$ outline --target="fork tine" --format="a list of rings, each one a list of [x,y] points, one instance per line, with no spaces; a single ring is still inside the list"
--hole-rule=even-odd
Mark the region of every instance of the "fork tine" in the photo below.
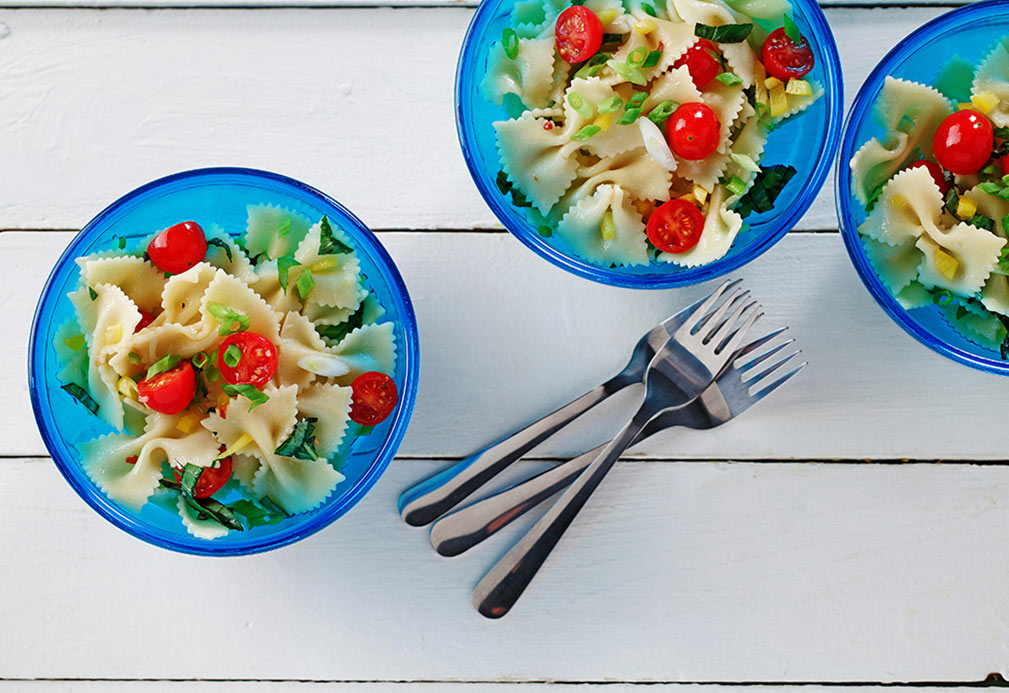
[[[741,347],[735,358],[737,360],[755,351],[789,329],[787,325],[753,341]]]
[[[716,353],[720,353],[725,347],[729,336],[735,332],[734,327],[738,326],[738,322],[746,312],[755,307],[758,312],[760,309],[760,305],[755,299],[748,302],[742,301],[735,309],[732,314],[707,334],[703,340],[704,345],[714,341],[716,345]]]
[[[746,384],[751,388],[758,386],[760,383],[774,372],[783,366],[795,357],[802,353],[801,350],[797,350],[781,358],[774,363],[768,366],[760,372],[745,380]]]
[[[773,347],[766,352],[737,367],[741,373],[746,373],[762,363],[766,361],[786,347],[795,342],[795,339],[789,339]]]
[[[720,309],[721,313],[715,311],[705,317],[697,326],[698,332],[708,327],[712,322],[716,320],[716,314],[723,315],[725,310],[736,304],[740,301],[745,300],[751,293],[749,288],[735,294],[731,299],[727,299]],[[711,333],[721,329],[729,319],[722,317],[712,329],[711,327]]]
[[[773,382],[765,386],[755,393],[750,396],[753,402],[758,401],[772,392],[802,370],[809,362],[802,362],[790,371],[781,376]]]
[[[739,347],[742,341],[753,326],[764,314],[760,305],[754,302],[750,305],[756,305],[756,307],[745,320],[730,333],[716,349],[716,353],[720,353],[727,349],[733,354]]]
[[[718,327],[712,328],[709,326],[714,325],[719,326],[723,325],[723,317],[733,308],[738,305],[741,301],[745,302],[745,292],[738,289],[730,296],[702,322],[690,333],[693,335],[700,335],[703,343],[707,344]]]
[[[686,323],[689,327],[690,332],[693,333],[700,323],[700,319],[694,321],[693,318],[704,318],[721,297],[729,291],[736,289],[741,282],[738,278],[737,280],[727,281],[717,288],[691,316]]]

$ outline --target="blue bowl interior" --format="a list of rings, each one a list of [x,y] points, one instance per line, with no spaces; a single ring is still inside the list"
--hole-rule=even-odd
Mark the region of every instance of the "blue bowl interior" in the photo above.
[[[865,220],[865,210],[853,196],[849,164],[852,155],[870,138],[883,135],[883,131],[872,115],[873,107],[887,75],[932,85],[941,70],[955,54],[976,66],[997,40],[1009,34],[1009,2],[982,2],[949,12],[915,30],[888,53],[865,81],[855,99],[846,121],[836,173],[836,201],[842,236],[849,254],[861,279],[881,307],[906,331],[928,347],[961,363],[993,373],[1009,374],[1009,363],[1001,360],[997,352],[973,343],[950,326],[935,305],[907,311],[901,307],[881,282],[867,259],[856,228]]]
[[[576,256],[558,236],[543,238],[521,208],[517,208],[498,190],[495,179],[500,168],[493,122],[508,118],[504,109],[484,100],[478,88],[486,70],[490,45],[499,39],[508,24],[514,0],[483,0],[470,25],[459,59],[456,86],[456,118],[463,154],[476,185],[496,216],[518,239],[547,260],[578,275],[607,284],[637,288],[664,288],[703,282],[735,270],[765,252],[799,221],[818,193],[828,173],[840,135],[843,97],[839,58],[833,36],[818,5],[810,0],[792,0],[795,20],[815,51],[815,69],[806,77],[823,83],[825,94],[814,105],[771,133],[763,162],[767,164],[792,164],[799,172],[780,195],[773,210],[746,218],[751,230],[739,235],[726,255],[714,263],[694,268],[681,268],[671,264],[610,268],[597,266]]]
[[[135,536],[159,546],[190,553],[217,555],[234,555],[266,550],[298,540],[329,524],[353,506],[377,480],[394,455],[405,432],[416,396],[418,342],[414,315],[405,286],[385,249],[363,224],[335,201],[301,183],[274,174],[244,169],[206,169],[171,176],[144,186],[112,204],[77,235],[58,261],[41,295],[30,338],[29,386],[36,419],[46,445],[61,472],[78,494],[106,519]],[[394,323],[397,352],[395,379],[401,400],[393,415],[368,434],[351,440],[339,454],[345,479],[323,505],[313,511],[293,516],[277,525],[236,533],[210,541],[189,536],[177,514],[148,503],[139,515],[108,499],[79,467],[80,454],[75,444],[113,431],[62,390],[56,375],[60,369],[52,346],[55,330],[74,314],[66,294],[77,287],[80,273],[74,259],[99,250],[116,248],[116,236],[126,237],[128,250],[136,247],[151,234],[181,220],[194,220],[208,229],[217,224],[236,237],[245,231],[247,205],[263,203],[285,206],[314,221],[326,215],[352,238],[369,286],[387,311],[381,320]]]

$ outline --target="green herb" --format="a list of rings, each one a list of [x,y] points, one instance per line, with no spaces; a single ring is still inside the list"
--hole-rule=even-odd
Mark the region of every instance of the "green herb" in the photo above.
[[[1000,250],[1000,254],[995,266],[991,269],[993,273],[1005,275],[1009,275],[1009,244]]]
[[[315,445],[315,425],[317,418],[305,418],[298,421],[289,437],[275,450],[275,454],[298,459],[313,461],[319,458]]]
[[[994,137],[1000,139],[1005,140],[1009,140],[1009,126],[1005,126],[1001,127],[993,127],[993,133]]]
[[[89,286],[88,288],[91,301],[95,301],[97,299],[98,295],[96,291],[92,288]]]
[[[198,352],[192,357],[191,361],[194,367],[201,369],[205,366],[208,361],[207,355],[203,352]]]
[[[655,9],[651,4],[646,2],[641,2],[641,8],[644,12],[652,17],[657,17],[657,13]]]
[[[284,293],[286,294],[290,269],[301,264],[292,256],[288,255],[277,258],[278,276],[279,282]]]
[[[789,39],[797,46],[801,46],[803,40],[800,32],[797,26],[789,15],[785,14],[783,17],[783,24],[784,32]]]
[[[502,46],[505,53],[508,58],[514,60],[518,57],[519,47],[519,39],[515,30],[510,27],[505,27],[502,32]]]
[[[637,85],[642,86],[647,85],[647,80],[639,67],[630,65],[628,63],[611,59],[607,63],[619,76],[625,80]]]
[[[591,119],[594,114],[591,105],[588,104],[580,93],[576,91],[570,91],[567,97],[568,104],[581,116],[586,119]]]
[[[214,383],[220,378],[220,370],[216,363],[216,356],[210,358],[203,370],[204,375],[209,383]]]
[[[628,110],[635,109],[640,109],[650,93],[643,91],[636,91],[631,97],[624,108]]]
[[[123,250],[126,246],[126,239],[123,237],[119,237],[117,242],[118,244],[118,248]]]
[[[230,344],[223,354],[223,360],[225,364],[232,368],[235,368],[241,360],[242,356],[242,350],[235,344]]]
[[[257,527],[277,524],[288,517],[286,513],[267,510],[254,502],[246,499],[241,499],[231,504],[231,510],[236,513],[242,516],[245,520],[247,528],[251,529]]]
[[[599,103],[597,109],[600,114],[605,114],[614,112],[621,109],[623,106],[623,100],[618,96],[614,96]]]
[[[291,217],[287,217],[278,222],[277,237],[282,238],[286,236],[290,233],[291,229]]]
[[[240,531],[244,529],[233,513],[230,508],[215,500],[211,499],[200,500],[195,498],[194,489],[203,471],[203,467],[187,463],[184,468],[179,485],[179,492],[184,501],[196,514],[198,520],[212,520],[229,529]]]
[[[723,72],[717,75],[716,74],[716,79],[727,86],[734,86],[742,83],[742,79],[730,72]]]
[[[210,238],[206,241],[208,245],[219,247],[225,251],[229,263],[233,260],[231,248],[226,242],[221,239],[215,238]]]
[[[713,26],[699,23],[695,25],[695,35],[701,38],[717,43],[739,43],[745,40],[752,30],[753,24],[749,23],[741,24],[731,24],[719,26]]]
[[[627,34],[615,33],[603,33],[602,35],[601,44],[614,43],[621,43],[626,42]]]
[[[362,436],[371,434],[374,430],[374,426],[364,426],[358,431],[358,435]]]
[[[757,174],[749,191],[742,197],[736,210],[743,219],[752,212],[762,213],[772,209],[777,198],[784,187],[798,173],[794,167],[787,165],[771,165],[762,169],[761,173]]]
[[[255,407],[265,403],[269,400],[269,396],[264,393],[253,385],[246,383],[244,384],[232,385],[228,383],[222,383],[222,391],[230,397],[243,396],[247,398],[251,403],[248,411],[252,411]]]
[[[141,359],[140,355],[132,351],[128,353],[128,359],[131,364],[138,365],[141,363]]]
[[[994,164],[990,164],[981,169],[981,174],[988,176],[996,176],[1000,171],[1000,167]]]
[[[222,336],[244,331],[249,329],[251,321],[249,316],[240,313],[227,306],[213,302],[208,302],[207,308],[213,317],[217,319],[220,324],[218,334]]]
[[[631,108],[626,110],[624,114],[617,122],[618,124],[625,125],[634,123],[641,113],[643,109],[639,108]]]
[[[975,213],[969,223],[970,225],[990,231],[994,230],[994,220],[980,213]]]
[[[734,152],[729,155],[731,160],[743,169],[755,173],[760,173],[760,168],[749,155],[734,153]]]
[[[959,198],[955,189],[956,188],[951,188],[946,195],[944,202],[944,206],[947,211],[954,216],[956,216],[959,203]]]
[[[311,269],[306,268],[299,276],[296,282],[296,289],[298,294],[303,302],[311,292],[315,286],[315,280]]]
[[[327,216],[323,216],[320,222],[320,244],[319,255],[346,254],[350,254],[354,252],[352,248],[338,239],[337,239]]]
[[[665,122],[680,105],[672,100],[666,100],[661,102],[651,110],[648,117],[652,122],[661,127]]]
[[[628,54],[626,61],[627,64],[632,67],[641,67],[648,56],[649,52],[646,46],[638,46]]]
[[[98,403],[93,399],[85,389],[75,383],[67,383],[61,387],[65,391],[87,408],[91,413],[97,415],[99,407]]]
[[[574,75],[575,79],[596,76],[601,72],[606,63],[612,56],[607,53],[596,53],[577,70]]]
[[[510,194],[514,205],[518,207],[530,207],[531,204],[522,192],[515,188],[503,170],[498,172],[496,183],[503,196]]]
[[[758,119],[763,126],[770,132],[774,130],[774,124],[772,116],[771,117],[769,108],[765,103],[756,102],[754,105]]]
[[[865,207],[867,212],[872,211],[882,194],[885,185],[880,185],[872,191],[867,200]]]
[[[163,357],[151,365],[148,369],[146,373],[145,379],[149,379],[156,375],[170,370],[176,367],[181,360],[181,356],[169,354]]]
[[[737,176],[733,175],[725,184],[726,189],[730,191],[734,195],[740,195],[746,190],[746,185],[744,181]]]
[[[317,325],[317,330],[322,337],[335,343],[342,341],[350,332],[357,328],[362,326],[365,307],[362,304],[347,320],[342,323],[335,325]]]
[[[540,225],[536,228],[538,232],[541,237],[551,237],[553,234],[551,227],[544,225]]]
[[[649,68],[653,67],[657,65],[661,57],[663,50],[654,50],[650,51],[641,66],[643,68]]]
[[[596,134],[601,131],[601,127],[594,125],[586,125],[571,136],[572,140],[581,142],[588,140]]]
[[[1001,192],[1002,188],[999,184],[991,181],[980,183],[978,187],[985,192],[990,194],[997,195]]]
[[[86,338],[81,333],[68,338],[63,341],[64,345],[73,352],[79,351],[86,346]]]
[[[953,302],[953,295],[950,291],[943,289],[933,291],[933,302],[934,304],[942,307],[951,305]]]
[[[208,394],[208,387],[202,372],[203,371],[197,370],[195,374],[195,400],[199,409],[204,413],[206,413],[201,404],[204,399]]]

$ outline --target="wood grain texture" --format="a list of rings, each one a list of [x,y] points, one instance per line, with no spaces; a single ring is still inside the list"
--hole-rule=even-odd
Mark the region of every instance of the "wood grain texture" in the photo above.
[[[405,526],[394,511],[397,492],[438,463],[396,462],[359,506],[327,530],[291,547],[253,557],[222,559],[188,557],[147,546],[107,524],[78,500],[48,460],[0,460],[0,624],[0,671],[6,677],[319,679],[323,680],[770,681],[979,681],[993,671],[1009,672],[1009,587],[1001,561],[1009,526],[1009,468],[927,464],[863,465],[712,463],[619,464],[576,522],[516,609],[502,621],[487,622],[469,604],[470,590],[515,533],[457,559],[442,559],[431,551],[423,531]],[[184,605],[172,600],[184,588]]]
[[[96,693],[238,693],[248,691],[252,693],[330,693],[347,691],[351,693],[659,693],[905,693],[910,690],[925,693],[976,693],[976,689],[964,686],[924,686],[832,685],[747,685],[607,682],[587,683],[555,682],[474,682],[452,681],[424,682],[390,682],[248,681],[141,681],[119,680],[91,681],[0,680],[0,693],[23,691],[30,693]]]
[[[633,455],[646,458],[740,459],[847,459],[880,458],[999,460],[1007,458],[1009,395],[1005,380],[957,365],[921,346],[889,320],[860,283],[837,234],[792,234],[740,273],[765,308],[767,329],[788,324],[811,366],[769,400],[716,431],[667,431],[633,449]],[[382,233],[381,237],[403,274],[415,305],[421,332],[421,386],[415,413],[400,455],[463,457],[586,391],[622,367],[638,337],[667,316],[702,295],[706,288],[649,292],[617,289],[584,281],[546,263],[506,233]],[[11,326],[0,334],[0,344],[13,364],[25,364],[29,323],[45,277],[71,234],[6,232],[0,234],[0,254],[5,264],[0,276],[0,305]],[[20,367],[0,370],[0,456],[45,454],[28,404],[26,376]],[[539,457],[574,454],[614,434],[639,394],[630,389],[564,435],[534,451]]]
[[[473,10],[465,8],[422,9],[98,11],[0,10],[9,35],[0,40],[0,149],[8,175],[0,176],[0,228],[79,228],[110,202],[140,184],[172,172],[211,165],[243,165],[282,172],[327,191],[356,212],[370,227],[384,229],[461,229],[500,227],[469,177],[456,139],[453,110],[453,81],[458,49]],[[899,39],[943,10],[937,8],[827,9],[841,53],[848,104],[870,69]],[[832,187],[828,183],[798,228],[836,229]],[[394,46],[395,59],[375,59]]]

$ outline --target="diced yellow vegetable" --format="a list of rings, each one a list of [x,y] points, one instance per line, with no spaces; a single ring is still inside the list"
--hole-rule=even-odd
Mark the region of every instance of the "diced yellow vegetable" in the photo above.
[[[782,86],[783,86],[783,82],[775,77],[769,77],[764,80],[764,86],[770,91]]]
[[[754,94],[755,102],[767,105],[768,101],[768,93],[764,83],[766,77],[766,73],[761,63],[757,62],[754,65],[754,86],[755,92]]]
[[[177,429],[183,433],[188,433],[198,424],[198,418],[192,414],[187,414],[178,421],[176,425]]]
[[[963,220],[971,220],[977,212],[977,205],[975,201],[966,197],[960,197],[956,212],[956,215]]]
[[[230,456],[239,451],[249,444],[253,439],[249,434],[243,433],[235,442],[235,443],[219,454],[217,459],[223,459]]]
[[[639,215],[643,217],[648,216],[652,212],[653,208],[652,203],[648,201],[643,200],[639,200],[635,202],[635,208]]]
[[[598,13],[597,15],[601,23],[604,27],[610,23],[620,15],[617,9],[609,9]]]
[[[223,393],[219,395],[216,406],[219,408],[226,406],[230,400],[230,399],[227,395]]]
[[[940,249],[937,249],[934,256],[935,266],[938,272],[944,276],[948,280],[953,280],[960,263],[952,256]]]
[[[339,260],[331,257],[325,257],[320,259],[311,265],[311,271],[319,273],[324,272],[328,270],[336,268],[339,264]]]
[[[599,114],[594,120],[592,124],[600,128],[600,131],[606,131],[610,126],[612,121],[612,117],[610,113],[603,114]]]
[[[769,91],[770,111],[772,117],[778,117],[787,113],[789,109],[787,98],[783,87],[779,86]]]
[[[785,90],[786,94],[793,95],[812,95],[813,91],[809,82],[801,79],[790,79],[787,84]]]
[[[127,376],[124,376],[119,379],[117,387],[118,392],[128,399],[137,400],[139,397],[136,382]]]
[[[105,342],[108,344],[114,344],[120,341],[123,335],[123,330],[122,326],[117,324],[107,327],[105,333]]]
[[[987,91],[983,91],[971,97],[971,101],[975,107],[983,113],[987,114],[994,110],[999,103],[1000,99],[993,92]]]
[[[964,103],[958,103],[957,110],[974,110],[975,108],[974,104],[969,102]]]
[[[85,347],[86,343],[85,336],[78,334],[64,340],[64,344],[72,351],[76,352]]]
[[[634,28],[637,33],[644,35],[651,33],[656,29],[656,23],[649,18],[642,19],[635,24]]]
[[[700,206],[704,204],[706,200],[708,195],[708,191],[702,187],[695,184],[693,187],[692,194]]]
[[[608,240],[616,239],[616,230],[612,212],[608,211],[604,215],[601,224],[601,234],[603,239]]]

